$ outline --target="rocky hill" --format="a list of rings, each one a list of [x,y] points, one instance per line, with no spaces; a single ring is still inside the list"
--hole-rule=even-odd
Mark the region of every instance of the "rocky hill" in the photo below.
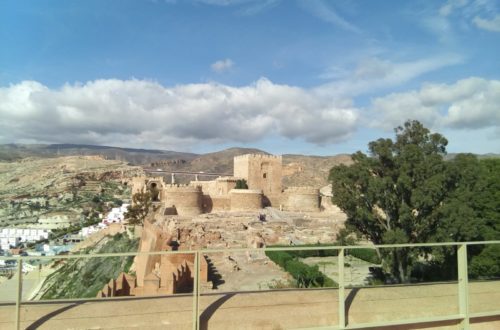
[[[54,158],[27,158],[12,162],[0,162],[0,227],[12,225],[35,223],[42,217],[60,216],[64,211],[64,216],[76,220],[80,220],[81,216],[88,213],[93,209],[107,202],[123,198],[129,198],[126,187],[121,185],[121,180],[137,175],[143,174],[142,168],[130,166],[123,162],[112,160],[106,160],[98,156],[69,156]]]
[[[334,166],[340,164],[349,164],[352,162],[349,155],[324,156],[310,156],[286,154],[283,157],[283,184],[286,186],[310,186],[319,187],[327,185],[328,175],[330,169]],[[148,168],[153,169],[160,169],[168,171],[207,172],[226,174],[231,175],[233,172],[233,157],[246,154],[270,154],[266,152],[258,149],[240,148],[231,148],[222,151],[201,155],[193,159],[173,159],[151,163]],[[193,178],[180,176],[176,177],[177,182],[184,183]]]
[[[219,173],[232,175],[233,171],[233,157],[246,154],[269,154],[266,152],[258,149],[248,148],[230,148],[221,151],[199,155],[192,159],[181,158],[156,162],[149,164],[150,168],[160,168],[164,170],[171,171],[206,172]]]
[[[175,159],[192,159],[198,156],[197,154],[172,151],[125,148],[105,146],[65,144],[52,144],[48,145],[42,144],[4,144],[0,146],[0,161],[11,161],[18,160],[29,157],[34,157],[49,158],[65,156],[71,156],[98,155],[104,159],[117,160],[133,164],[147,164],[158,160]]]
[[[352,158],[348,155],[322,156],[285,155],[283,155],[283,186],[301,186],[322,187],[327,185],[329,172],[332,167],[342,164],[348,165],[352,163]]]
[[[106,283],[115,278],[122,272],[128,272],[133,261],[133,257],[97,257],[93,258],[84,258],[60,260],[52,263],[52,267],[57,268],[57,270],[47,277],[43,284],[38,295],[41,300],[53,299],[76,298],[94,298]],[[95,245],[79,252],[85,254],[96,254],[129,252],[136,252],[138,245],[138,239],[131,239],[125,234],[118,234],[112,237],[107,236]]]
[[[226,174],[233,174],[233,156],[251,153],[256,154],[269,154],[263,150],[244,148],[232,148],[202,155],[164,151],[113,148],[103,147],[66,145],[62,147],[37,145],[3,145],[0,149],[0,157],[5,157],[5,150],[14,151],[9,157],[18,160],[0,162],[0,226],[36,224],[41,217],[62,216],[80,220],[98,209],[103,212],[101,205],[117,200],[129,198],[126,188],[118,183],[124,179],[143,174],[143,168],[195,172],[208,172]],[[331,167],[341,163],[347,164],[351,161],[349,155],[327,156],[283,155],[283,186],[308,186],[321,187],[327,185],[328,173]],[[70,153],[80,152],[85,154],[95,152],[94,156],[57,156],[54,150]],[[193,179],[192,176],[180,176],[176,177],[177,182],[185,183]],[[139,166],[128,165],[131,160],[143,165]],[[106,159],[100,154],[104,151],[112,159]],[[212,177],[200,177],[205,181]],[[119,159],[126,158],[125,162]]]

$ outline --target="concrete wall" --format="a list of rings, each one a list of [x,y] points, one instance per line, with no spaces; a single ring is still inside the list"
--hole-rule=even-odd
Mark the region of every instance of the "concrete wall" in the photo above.
[[[253,210],[262,209],[262,191],[257,189],[234,189],[230,191],[230,195],[231,209],[232,211]]]

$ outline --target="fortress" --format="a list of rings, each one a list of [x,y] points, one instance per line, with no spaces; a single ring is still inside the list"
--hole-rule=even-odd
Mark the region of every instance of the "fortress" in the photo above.
[[[291,212],[318,212],[322,209],[319,189],[308,187],[291,187],[282,189],[282,156],[248,154],[234,157],[234,176],[222,177],[209,181],[191,181],[188,185],[166,184],[162,177],[135,177],[132,181],[132,194],[148,190],[152,195],[152,200],[155,210],[144,223],[139,244],[139,252],[182,250],[198,243],[190,240],[186,248],[180,244],[180,233],[161,221],[154,221],[169,216],[177,216],[183,218],[195,217],[203,213],[224,212],[256,212],[268,206]],[[112,280],[99,292],[98,297],[122,296],[134,295],[138,296],[189,292],[192,288],[193,279],[194,255],[186,252],[167,255],[138,255],[135,260],[135,276],[122,273],[116,280]],[[200,278],[202,285],[209,285],[208,264],[204,255],[200,257]],[[263,246],[262,237],[254,237],[250,244],[256,247]],[[248,189],[237,189],[238,182],[245,180]]]
[[[244,211],[257,210],[270,206],[286,211],[307,212],[320,212],[320,198],[319,189],[307,187],[290,187],[284,190],[282,186],[282,156],[254,154],[247,154],[240,156],[234,157],[234,175],[230,177],[221,177],[211,181],[192,181],[187,185],[166,184],[162,177],[137,177],[132,180],[132,193],[148,190],[153,193],[153,202],[160,206],[164,215],[195,216],[204,213],[208,213],[220,211]],[[236,189],[239,180],[245,180],[249,189]]]

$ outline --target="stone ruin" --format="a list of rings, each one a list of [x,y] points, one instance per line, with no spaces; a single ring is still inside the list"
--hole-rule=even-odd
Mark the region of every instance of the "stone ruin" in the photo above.
[[[171,215],[190,216],[221,211],[243,211],[258,210],[269,206],[287,211],[318,212],[321,208],[321,202],[319,189],[307,187],[291,187],[283,190],[282,183],[282,156],[254,154],[247,154],[234,157],[234,172],[232,177],[222,177],[209,181],[191,181],[188,185],[166,184],[162,177],[135,177],[132,181],[132,194],[146,190],[154,192],[153,202],[162,209],[165,215]],[[238,180],[246,180],[249,189],[235,189],[237,184]]]
[[[322,209],[319,189],[308,187],[290,187],[284,190],[282,186],[282,156],[249,154],[234,157],[234,177],[222,177],[209,181],[192,181],[187,185],[166,184],[162,177],[135,177],[132,181],[132,194],[147,190],[151,192],[156,211],[145,221],[140,240],[139,252],[169,251],[186,248],[202,248],[196,241],[185,242],[182,238],[182,233],[175,233],[175,228],[169,228],[166,222],[156,220],[172,215],[191,218],[206,213],[213,213],[223,211],[257,211],[269,206],[282,210],[296,212],[318,212]],[[189,292],[193,286],[194,255],[186,252],[166,255],[137,255],[134,262],[135,276],[122,273],[116,280],[112,280],[99,292],[98,297],[122,296],[130,295],[135,296],[167,294]],[[202,256],[200,262],[200,284],[209,286],[208,267],[207,260]],[[265,246],[265,240],[258,234],[247,241],[248,245],[257,248]],[[246,180],[249,189],[236,189],[238,180]],[[180,245],[181,240],[185,246]]]
[[[121,273],[117,279],[113,279],[98,293],[97,297],[128,296],[137,296],[166,295],[178,293],[189,292],[192,290],[194,278],[193,274],[194,270],[195,255],[191,253],[181,253],[158,255],[152,255],[140,254],[145,252],[166,251],[175,251],[179,247],[167,229],[149,221],[145,221],[141,236],[138,250],[139,254],[135,257],[134,263],[135,267],[135,276],[129,274]],[[208,265],[205,257],[201,254],[200,259],[199,268],[200,284],[205,285],[209,284],[208,275]]]

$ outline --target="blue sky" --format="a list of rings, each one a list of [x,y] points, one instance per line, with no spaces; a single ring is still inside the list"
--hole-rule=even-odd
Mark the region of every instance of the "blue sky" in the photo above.
[[[232,146],[256,147],[275,153],[333,154],[366,151],[368,141],[392,135],[392,129],[408,119],[417,119],[433,130],[443,133],[449,140],[449,152],[500,153],[500,1],[486,0],[408,1],[245,0],[54,1],[0,1],[0,143],[81,143],[205,152]]]

